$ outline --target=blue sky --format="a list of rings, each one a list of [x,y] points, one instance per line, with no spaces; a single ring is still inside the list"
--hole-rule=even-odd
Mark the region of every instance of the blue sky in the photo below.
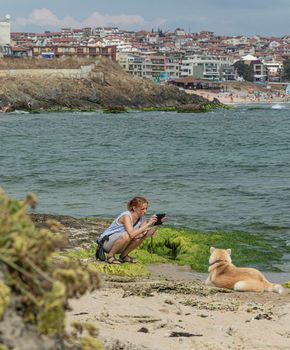
[[[71,27],[76,28],[102,26],[116,26],[120,28],[132,30],[149,30],[158,28],[171,31],[180,26],[186,31],[197,32],[203,30],[213,31],[217,34],[234,35],[275,35],[279,36],[290,34],[290,0],[154,0],[34,0],[0,0],[0,17],[10,13],[12,21],[12,31],[34,31],[41,32],[45,30],[58,30],[62,27]]]

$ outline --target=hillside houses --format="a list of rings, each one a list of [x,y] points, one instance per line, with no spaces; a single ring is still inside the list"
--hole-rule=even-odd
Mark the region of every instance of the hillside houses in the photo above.
[[[155,31],[128,31],[114,27],[90,27],[78,29],[70,28],[63,28],[56,32],[32,33],[10,32],[10,18],[4,18],[0,23],[0,38],[9,38],[10,43],[0,42],[0,57],[56,57],[67,56],[90,57],[105,56],[119,63],[121,67],[131,74],[137,77],[159,81],[189,77],[211,81],[233,80],[238,78],[234,65],[236,61],[242,61],[253,68],[255,81],[262,82],[279,79],[283,60],[290,57],[290,36],[278,37],[268,37],[256,36],[252,37],[240,36],[224,36],[216,35],[210,31],[203,31],[196,33],[187,33],[183,28],[178,28],[174,31],[163,31],[159,29]],[[248,55],[253,56],[256,60],[249,61],[242,59]]]

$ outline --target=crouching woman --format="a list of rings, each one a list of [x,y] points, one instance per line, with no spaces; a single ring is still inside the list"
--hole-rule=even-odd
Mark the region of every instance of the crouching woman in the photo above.
[[[121,213],[101,235],[98,240],[98,247],[96,255],[98,259],[103,260],[106,258],[100,256],[100,250],[106,251],[107,255],[106,261],[111,264],[119,264],[123,262],[135,263],[136,259],[128,255],[143,242],[145,238],[154,235],[158,227],[159,226],[153,226],[157,220],[156,214],[151,216],[148,222],[145,217],[148,207],[148,202],[146,198],[139,196],[130,200],[127,205],[128,210]],[[119,260],[115,259],[115,254],[120,254]]]

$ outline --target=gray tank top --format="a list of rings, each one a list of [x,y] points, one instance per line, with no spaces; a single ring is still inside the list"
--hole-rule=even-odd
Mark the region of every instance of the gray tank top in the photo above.
[[[125,232],[125,226],[122,224],[121,224],[118,222],[121,217],[128,214],[131,219],[132,224],[133,226],[133,222],[131,213],[128,209],[127,211],[121,213],[112,223],[100,236],[98,240],[98,241],[107,236],[110,236],[117,233]],[[145,221],[145,217],[143,216],[142,216],[133,227],[135,229],[139,228],[144,221]]]

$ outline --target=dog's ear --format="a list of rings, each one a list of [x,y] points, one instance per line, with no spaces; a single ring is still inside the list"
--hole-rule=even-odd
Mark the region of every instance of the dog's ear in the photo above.
[[[231,249],[228,249],[226,250],[229,255],[231,255]]]
[[[215,249],[215,247],[210,247],[210,253],[212,254]]]

